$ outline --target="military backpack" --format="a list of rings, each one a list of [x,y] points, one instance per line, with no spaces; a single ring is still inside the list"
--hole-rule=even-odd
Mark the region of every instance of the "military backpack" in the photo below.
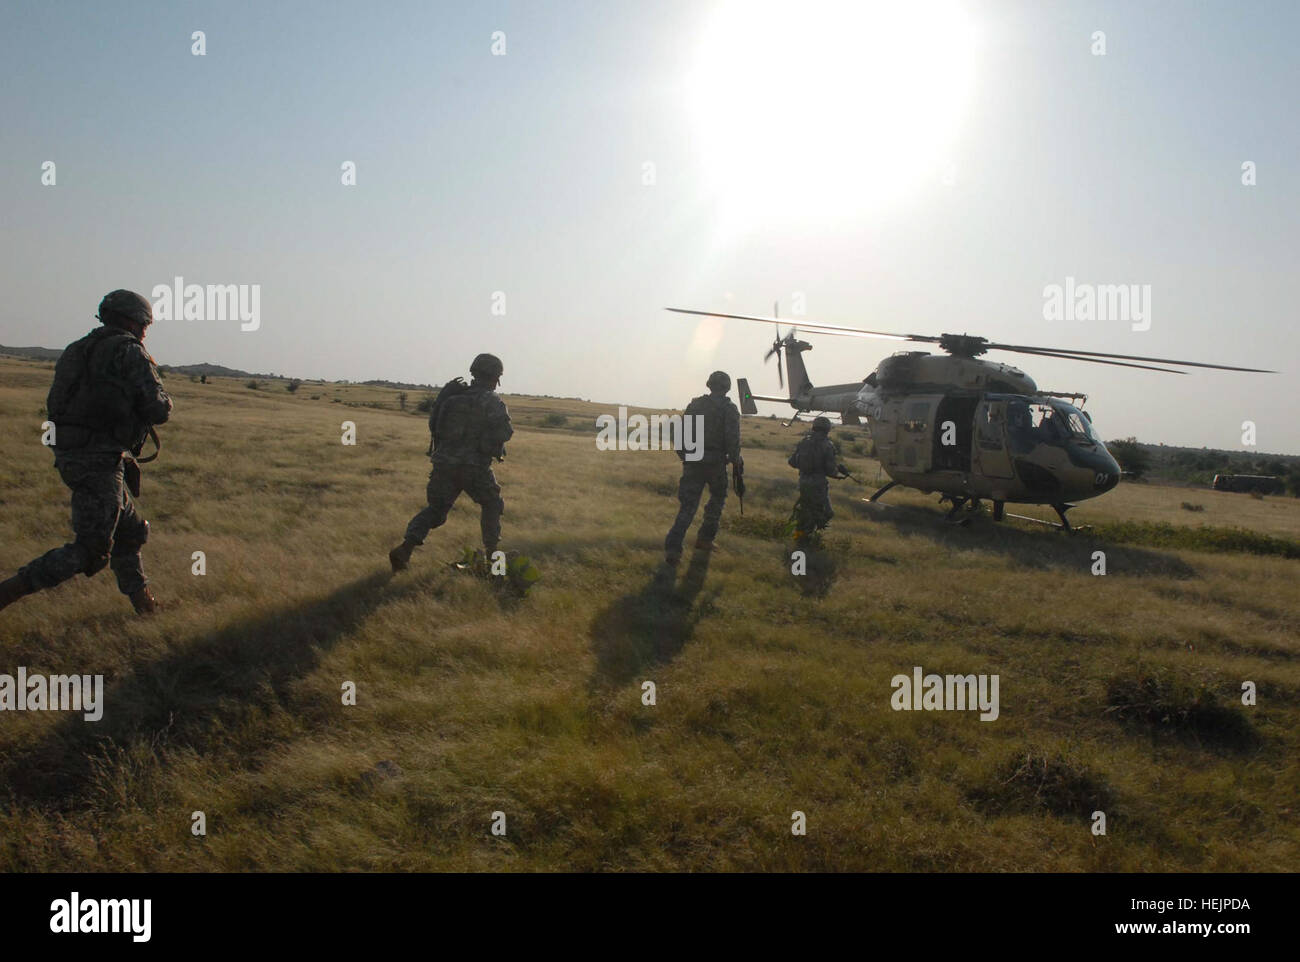
[[[429,418],[429,427],[431,435],[430,447],[427,453],[431,455],[441,443],[450,440],[453,433],[458,440],[463,430],[462,422],[466,419],[460,417],[450,418],[443,417],[448,408],[448,402],[470,390],[470,386],[459,376],[443,385],[431,406]],[[462,404],[453,407],[463,407]]]
[[[113,353],[122,346],[124,338],[135,340],[128,332],[101,327],[68,346],[56,363],[54,380],[47,398],[47,412],[57,428],[56,448],[77,449],[88,445],[95,434],[105,434],[128,450],[139,451],[149,427],[139,423],[134,413],[132,387],[112,375],[107,368]]]
[[[810,434],[801,440],[788,460],[788,464],[792,467],[798,469],[801,475],[822,473],[824,469],[823,462],[826,447],[831,447],[832,457],[834,450],[829,441],[819,437],[815,434]]]
[[[728,402],[725,397],[709,395],[701,395],[690,402],[684,412],[685,417],[703,416],[702,446],[703,450],[702,463],[713,464],[726,462],[726,411]],[[685,454],[684,450],[678,450],[678,457],[684,460]]]

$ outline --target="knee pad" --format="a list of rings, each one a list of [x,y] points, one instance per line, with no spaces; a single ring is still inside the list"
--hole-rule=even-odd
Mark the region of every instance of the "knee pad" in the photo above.
[[[133,525],[128,528],[120,525],[115,533],[112,549],[112,556],[132,555],[138,552],[141,546],[147,542],[149,533],[149,522],[142,521],[137,525]]]
[[[82,569],[82,573],[89,577],[104,569],[109,564],[112,545],[110,540],[97,536],[86,538],[78,537],[74,543],[78,547],[83,551],[87,559]]]

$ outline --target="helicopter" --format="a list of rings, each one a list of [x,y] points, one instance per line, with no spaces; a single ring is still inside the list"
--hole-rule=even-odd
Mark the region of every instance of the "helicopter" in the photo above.
[[[983,499],[991,500],[993,521],[1003,521],[1006,504],[1049,505],[1056,511],[1062,531],[1072,530],[1067,513],[1077,502],[1102,495],[1118,485],[1123,472],[1082,408],[1088,398],[1080,392],[1043,392],[1026,372],[1012,365],[980,359],[991,350],[1180,374],[1188,373],[1158,364],[1257,373],[1277,372],[1201,362],[999,343],[971,334],[900,334],[800,321],[797,326],[812,335],[878,338],[937,345],[943,354],[904,350],[885,358],[863,381],[814,387],[801,356],[813,347],[793,328],[781,335],[782,318],[669,308],[676,313],[776,324],[776,336],[764,359],[777,358],[778,378],[783,387],[782,361],[790,377],[787,397],[754,395],[746,378],[738,378],[739,404],[744,414],[757,414],[757,401],[787,403],[799,413],[838,413],[844,424],[868,423],[880,465],[890,480],[866,500],[873,503],[898,484],[929,494],[938,491],[951,506],[946,519],[954,520],[962,509],[977,511]]]

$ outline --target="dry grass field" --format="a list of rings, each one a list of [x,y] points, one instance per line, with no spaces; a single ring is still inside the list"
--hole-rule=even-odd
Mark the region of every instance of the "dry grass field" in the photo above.
[[[396,391],[351,385],[195,383],[174,374],[166,383],[177,404],[160,460],[146,468],[142,508],[154,527],[145,562],[166,612],[139,620],[106,572],[24,599],[0,614],[0,672],[103,673],[107,688],[103,720],[56,712],[0,714],[0,868],[12,870],[197,871],[232,870],[766,870],[1223,871],[1294,870],[1300,863],[1300,559],[1300,500],[1127,484],[1071,513],[1094,529],[1071,536],[1026,523],[945,525],[935,497],[895,488],[877,510],[862,504],[879,472],[854,428],[835,429],[847,462],[868,487],[839,482],[818,578],[793,578],[781,530],[797,487],[785,460],[799,433],[770,419],[745,419],[748,491],[743,519],[732,497],[713,557],[688,555],[674,574],[661,565],[661,542],[674,513],[678,462],[670,452],[598,452],[593,417],[617,406],[507,396],[517,431],[498,473],[506,502],[504,546],[534,558],[543,579],[521,600],[446,565],[477,540],[477,509],[465,498],[398,577],[385,557],[424,498],[426,419],[397,409]],[[69,538],[68,499],[39,437],[51,364],[0,359],[0,574]],[[1000,675],[1000,718],[983,723],[975,712],[892,711],[890,679],[913,670]],[[343,420],[356,422],[357,445],[340,444]],[[1242,705],[1242,682],[1257,685],[1258,705]],[[806,813],[807,835],[792,835],[792,812]],[[1106,551],[1107,575],[1091,574],[1095,550]],[[190,832],[195,811],[206,813],[206,837]],[[191,574],[193,552],[206,553],[206,575]],[[357,705],[342,705],[343,683],[356,683]],[[642,704],[643,681],[656,683],[656,705]],[[1092,812],[1106,812],[1106,835],[1093,834]],[[491,834],[493,812],[505,813],[506,835]]]

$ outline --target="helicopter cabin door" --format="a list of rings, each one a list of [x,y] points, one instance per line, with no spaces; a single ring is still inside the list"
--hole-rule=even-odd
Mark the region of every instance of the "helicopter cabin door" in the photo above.
[[[934,397],[913,397],[905,400],[901,406],[896,453],[896,461],[904,472],[927,473],[931,466],[931,440],[932,414],[936,404],[942,398]]]
[[[978,471],[987,478],[1012,478],[1013,474],[1009,452],[1007,448],[1006,421],[1006,401],[986,399],[981,402],[976,411],[974,430],[975,440],[975,459]]]

